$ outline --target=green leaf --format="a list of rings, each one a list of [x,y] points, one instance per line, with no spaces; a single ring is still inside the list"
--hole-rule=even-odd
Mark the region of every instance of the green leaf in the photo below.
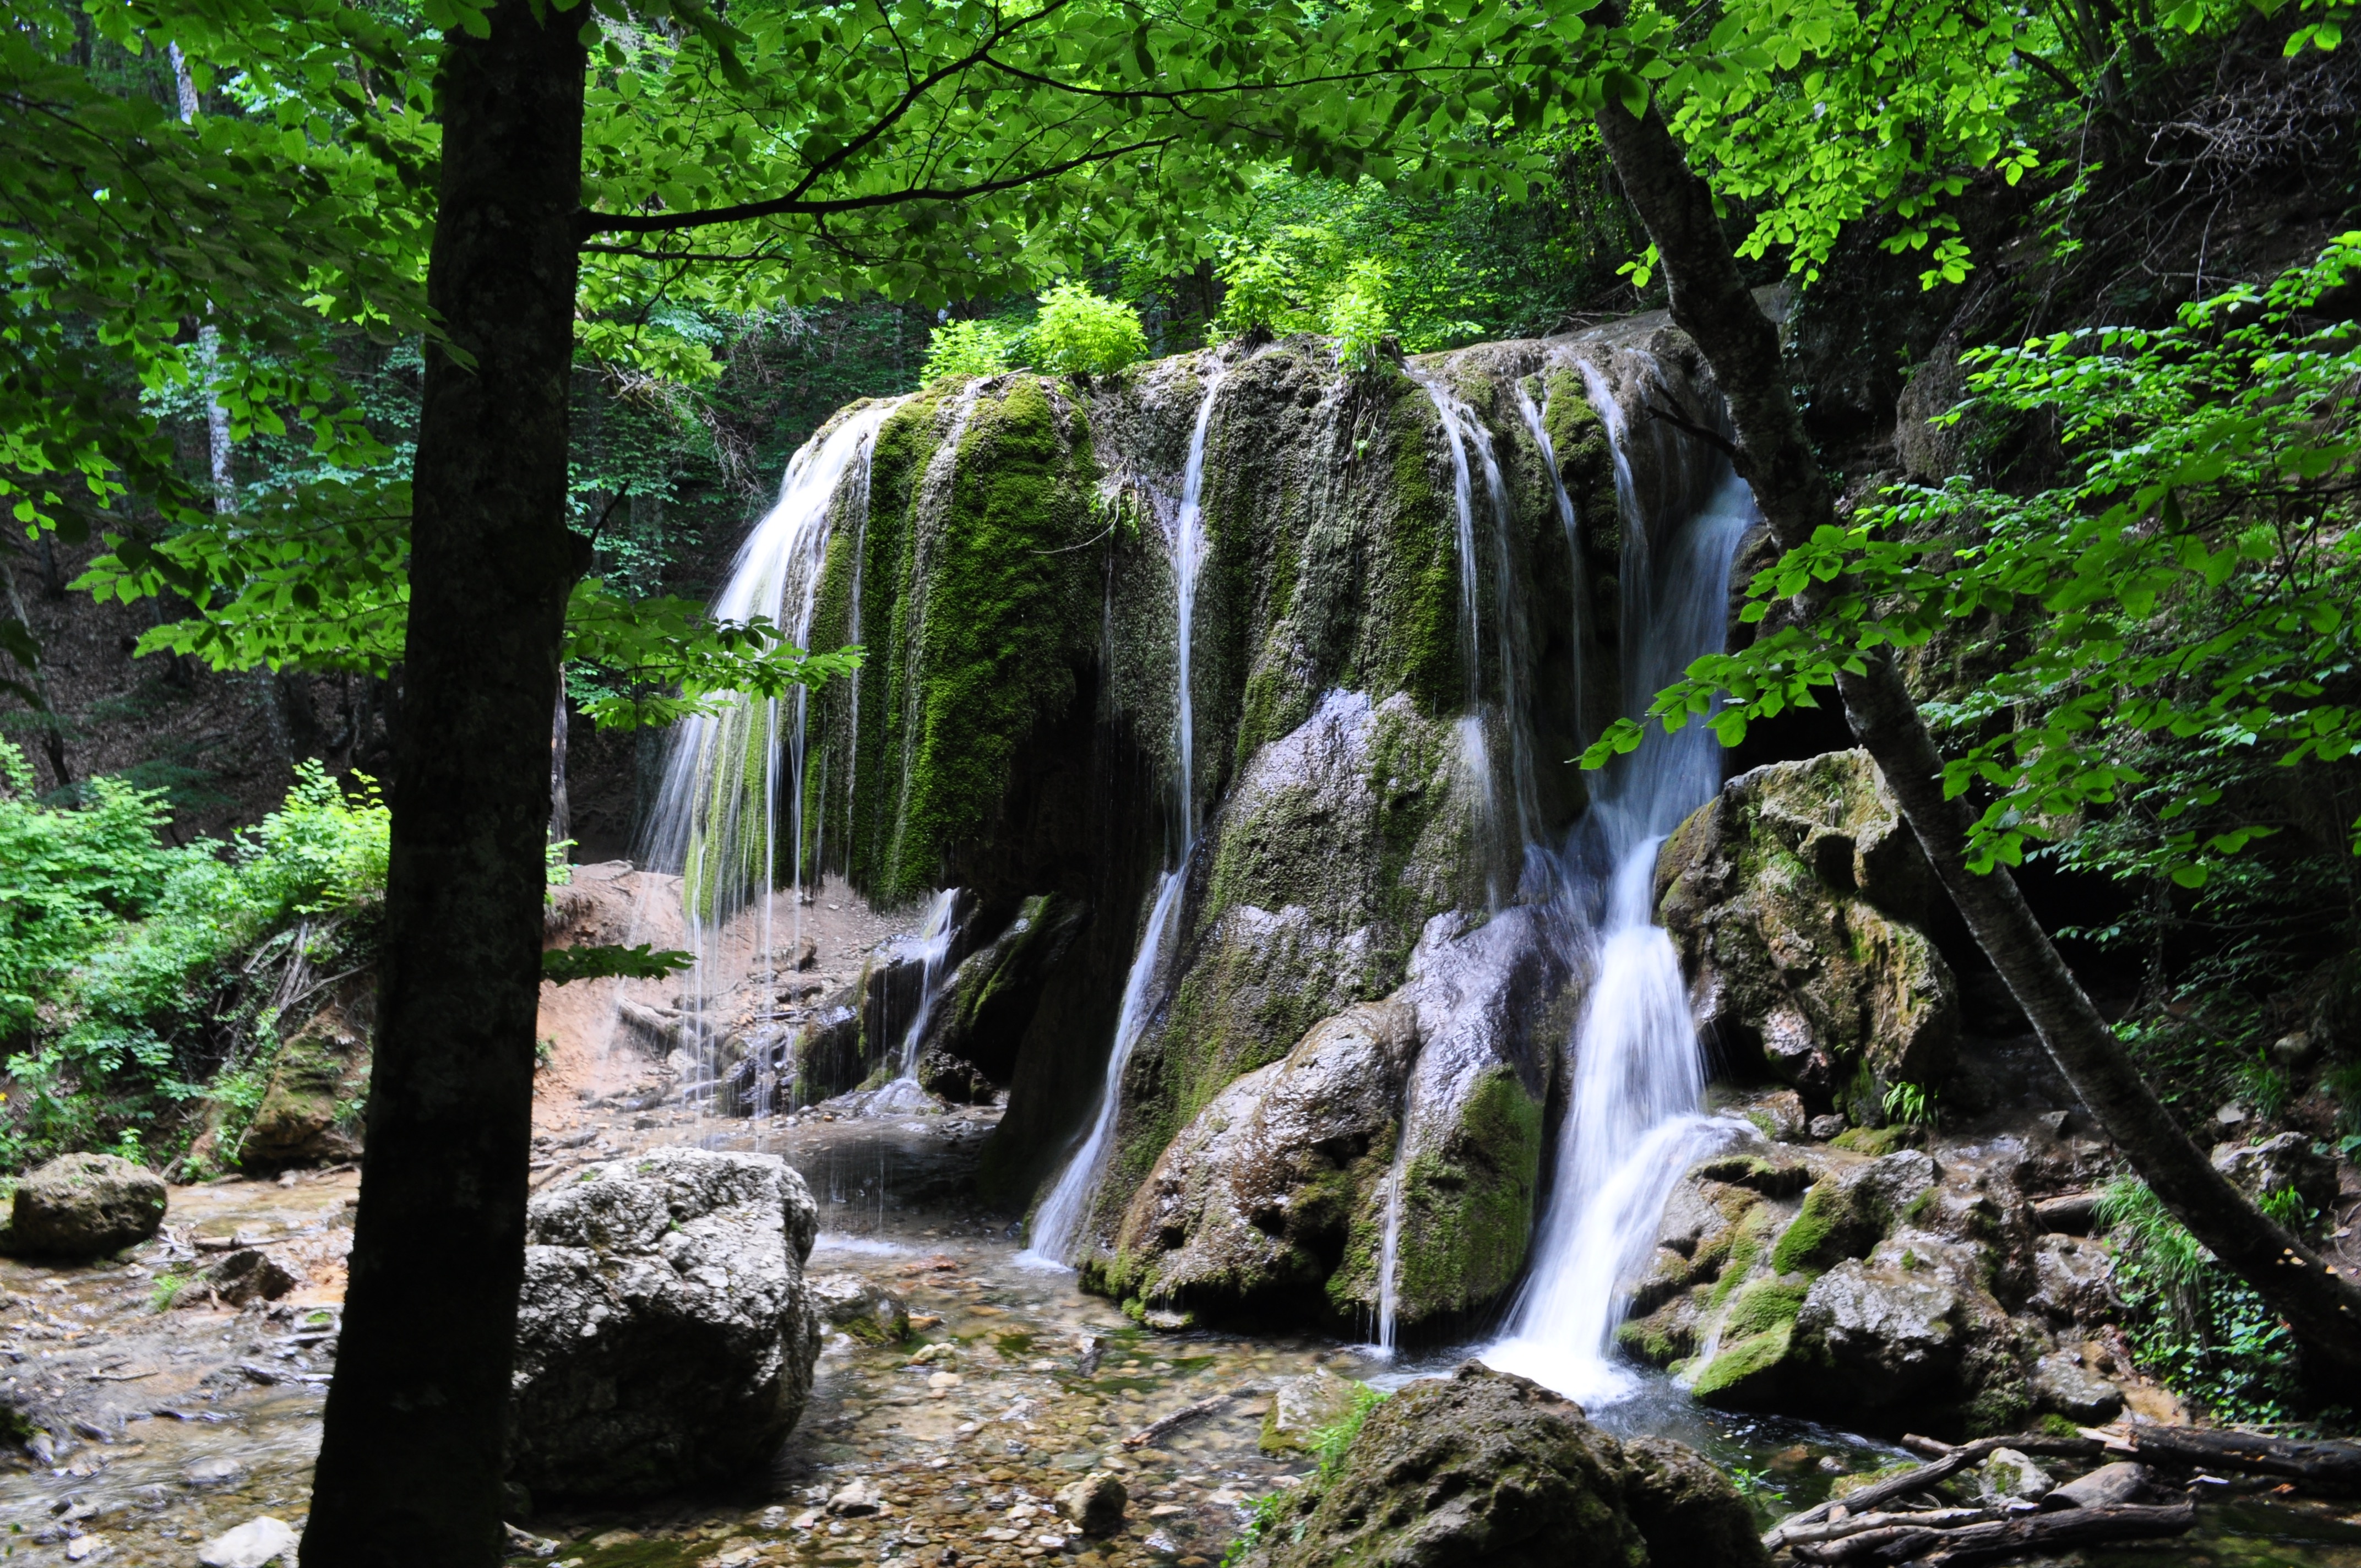
[[[564,947],[544,949],[543,956],[543,980],[560,986],[580,980],[610,978],[660,980],[695,966],[695,954],[680,950],[653,951],[649,943],[632,947],[608,945]]]

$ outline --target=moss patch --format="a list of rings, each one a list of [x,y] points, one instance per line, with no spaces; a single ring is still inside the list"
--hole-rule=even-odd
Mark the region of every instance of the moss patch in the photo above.
[[[1703,1368],[1697,1370],[1690,1390],[1702,1403],[1745,1406],[1772,1397],[1773,1388],[1783,1375],[1791,1346],[1793,1326],[1790,1321],[1733,1343],[1727,1343]]]

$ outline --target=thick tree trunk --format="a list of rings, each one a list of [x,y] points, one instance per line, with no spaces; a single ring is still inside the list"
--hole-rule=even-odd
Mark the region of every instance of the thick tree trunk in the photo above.
[[[2168,1209],[2289,1322],[2346,1400],[2361,1385],[2361,1292],[2226,1181],[2165,1110],[2063,962],[2005,868],[1977,874],[1965,862],[1970,820],[1965,801],[1945,798],[1933,740],[1886,649],[1867,655],[1863,673],[1840,676],[1839,686],[1854,734],[1877,762],[1938,876],[1978,941],[2076,1091]],[[1741,470],[1781,548],[1795,548],[1836,520],[1834,493],[1812,453],[1789,391],[1775,330],[1744,284],[1708,192],[1653,107],[1639,119],[1611,102],[1597,119],[1619,175],[1657,247],[1670,290],[1672,316],[1711,363],[1739,434]],[[1807,611],[1835,587],[1828,584],[1806,596]]]
[[[409,613],[379,1005],[361,1190],[342,1339],[301,1559],[307,1568],[460,1568],[500,1561],[504,1433],[522,1249],[550,777],[548,739],[566,595],[588,552],[565,524],[567,422],[585,64],[577,14],[549,10],[545,27],[522,0],[503,0],[491,10],[489,38],[448,35],[442,82],[442,182],[428,299],[471,366],[430,348],[416,460]]]

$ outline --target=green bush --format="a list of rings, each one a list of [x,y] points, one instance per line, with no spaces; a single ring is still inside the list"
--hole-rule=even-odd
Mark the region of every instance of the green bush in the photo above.
[[[170,813],[163,790],[140,790],[110,777],[92,781],[88,804],[78,807],[46,806],[34,798],[34,775],[21,750],[0,739],[0,1039],[18,1036],[34,1024],[42,996],[66,969],[104,941],[122,921],[144,915],[185,852],[168,849],[158,836]]]
[[[1029,334],[1028,346],[1035,365],[1049,372],[1110,373],[1148,356],[1147,338],[1137,313],[1131,306],[1100,297],[1082,284],[1069,282],[1053,287],[1040,297],[1041,311]]]
[[[0,803],[0,834],[50,835],[49,855],[0,861],[11,866],[8,911],[39,910],[29,939],[14,931],[0,965],[27,977],[11,1034],[21,1046],[5,1062],[16,1087],[0,1135],[0,1164],[16,1167],[70,1149],[105,1146],[134,1158],[164,1157],[214,1079],[228,1109],[259,1097],[278,1040],[279,1010],[306,998],[271,993],[281,978],[366,963],[375,942],[370,911],[387,876],[390,814],[367,778],[350,796],[314,762],[304,762],[280,808],[226,844],[208,839],[170,850],[157,836],[166,816],[159,792],[140,792],[104,779],[93,784],[91,806],[63,811],[25,805],[21,787]],[[46,932],[38,922],[60,910],[65,917]]]
[[[1342,286],[1327,302],[1324,324],[1329,334],[1335,339],[1338,367],[1356,377],[1375,374],[1384,367],[1387,340],[1393,335],[1393,322],[1386,299],[1387,271],[1380,262],[1363,259],[1351,265]]]
[[[996,375],[1013,367],[1022,335],[998,321],[961,320],[945,323],[932,328],[921,378],[929,384],[947,378]]]
[[[2246,1284],[2220,1264],[2165,1208],[2146,1184],[2123,1177],[2104,1190],[2097,1215],[2121,1250],[2115,1285],[2125,1308],[2125,1327],[2137,1363],[2212,1419],[2225,1422],[2276,1422],[2318,1403],[2303,1390],[2292,1332]],[[2300,1199],[2290,1212],[2290,1194],[2265,1199],[2275,1218],[2301,1220]]]

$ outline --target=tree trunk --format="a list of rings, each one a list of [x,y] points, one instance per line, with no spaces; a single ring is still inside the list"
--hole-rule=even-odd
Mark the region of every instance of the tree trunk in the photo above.
[[[567,784],[568,708],[561,673],[560,685],[555,707],[552,727],[550,766],[551,807],[547,828],[547,839],[553,845],[566,842],[570,837],[570,799]]]
[[[523,0],[503,0],[490,10],[489,38],[447,34],[439,101],[444,129],[439,213],[430,259],[428,301],[471,366],[430,345],[415,464],[411,584],[379,1003],[361,1190],[337,1371],[330,1393],[302,1560],[307,1568],[464,1568],[500,1562],[504,1435],[522,1251],[550,777],[547,744],[566,597],[588,554],[566,526],[567,381],[572,348],[585,67],[577,14],[549,10],[545,27]]]
[[[1866,654],[1863,673],[1841,674],[1838,685],[1855,736],[1876,762],[1945,889],[2071,1086],[2167,1208],[2290,1325],[2345,1401],[2361,1387],[2361,1292],[2230,1184],[2170,1117],[2061,959],[2004,867],[1976,874],[1965,862],[1971,820],[1964,800],[1945,798],[1935,744],[1887,649]],[[1744,284],[1708,192],[1653,106],[1639,119],[1610,101],[1597,120],[1619,175],[1657,247],[1670,290],[1672,316],[1711,363],[1740,437],[1739,466],[1781,548],[1795,549],[1837,521],[1834,493],[1810,449],[1788,387],[1775,331]],[[1804,597],[1807,615],[1840,585],[1817,585]],[[1608,5],[1600,13],[1609,27],[1620,21]]]

